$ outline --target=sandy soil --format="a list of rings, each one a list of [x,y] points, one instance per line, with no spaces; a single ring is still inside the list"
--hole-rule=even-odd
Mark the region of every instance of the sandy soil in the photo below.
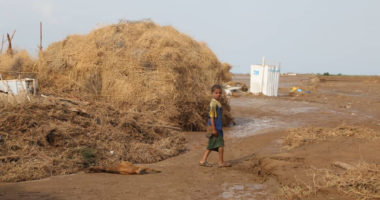
[[[380,131],[380,84],[379,77],[324,77],[317,82],[317,89],[311,91],[311,93],[297,96],[289,96],[288,92],[292,86],[311,87],[310,76],[281,76],[280,93],[279,98],[259,97],[248,95],[230,98],[232,113],[235,118],[236,125],[225,129],[226,140],[225,158],[234,165],[230,168],[204,167],[197,166],[207,143],[204,133],[196,132],[185,133],[188,151],[181,155],[153,164],[143,165],[163,171],[158,174],[136,175],[127,176],[111,174],[87,174],[83,172],[77,174],[52,177],[40,180],[15,183],[0,183],[0,199],[159,199],[285,199],[277,196],[281,186],[300,181],[311,185],[310,169],[335,169],[331,164],[336,161],[344,162],[353,164],[361,161],[380,165],[380,158],[377,154],[380,150],[380,140],[370,140],[351,137],[337,137],[321,142],[313,143],[289,150],[283,149],[283,139],[288,133],[288,128],[307,127],[322,127],[329,128],[339,126],[369,127],[377,131]],[[354,199],[354,197],[344,196],[332,187],[312,195],[307,199]],[[235,80],[248,82],[248,76],[244,75],[234,76]],[[214,152],[209,161],[216,164],[218,156]]]

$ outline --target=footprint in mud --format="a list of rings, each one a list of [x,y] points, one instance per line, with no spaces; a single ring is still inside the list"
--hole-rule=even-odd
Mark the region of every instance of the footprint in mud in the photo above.
[[[233,200],[238,199],[244,199],[248,200],[263,199],[261,198],[267,195],[264,191],[265,187],[261,184],[238,184],[222,183],[223,193],[219,196],[223,199]]]

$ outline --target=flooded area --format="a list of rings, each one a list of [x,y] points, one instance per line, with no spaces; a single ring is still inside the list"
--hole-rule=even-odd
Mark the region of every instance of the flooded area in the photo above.
[[[223,199],[234,200],[243,199],[250,200],[254,200],[261,199],[267,195],[265,191],[265,185],[261,184],[240,184],[238,183],[234,184],[224,183],[222,184],[223,192],[219,197]]]
[[[227,135],[230,137],[236,137],[238,138],[251,136],[262,133],[266,130],[270,129],[274,129],[282,127],[292,127],[290,123],[287,123],[278,118],[272,117],[274,118],[264,117],[262,118],[250,118],[252,119],[244,118],[237,118],[235,119],[236,125],[228,129],[227,129],[229,134]],[[297,123],[294,123],[293,126],[296,126]]]
[[[332,110],[321,107],[320,105],[307,102],[294,102],[286,100],[271,98],[230,98],[230,104],[236,108],[240,112],[235,114],[235,125],[226,129],[229,133],[228,136],[240,138],[241,137],[246,137],[260,134],[269,130],[272,130],[298,127],[306,124],[310,122],[310,118],[301,117],[306,114],[309,115],[313,113],[320,114],[322,111],[329,115],[334,115],[338,114],[337,111]]]

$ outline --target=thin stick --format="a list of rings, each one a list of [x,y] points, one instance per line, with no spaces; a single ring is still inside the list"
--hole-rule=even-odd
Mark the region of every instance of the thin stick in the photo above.
[[[3,48],[4,42],[5,44],[4,34],[2,34],[2,39],[0,51],[0,54],[2,54]]]
[[[7,32],[8,45],[7,54],[9,55],[13,55],[12,48],[11,40],[12,40],[8,33]]]
[[[13,54],[11,41],[12,41],[14,36],[16,32],[16,30],[14,30],[12,34],[12,36],[8,36],[10,35],[7,33],[8,45],[7,54],[12,56]]]
[[[12,40],[15,34],[16,30],[14,30],[12,34],[11,39]]]

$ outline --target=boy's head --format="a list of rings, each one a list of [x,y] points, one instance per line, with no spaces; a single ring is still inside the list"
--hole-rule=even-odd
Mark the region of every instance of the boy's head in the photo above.
[[[217,100],[219,100],[221,96],[222,92],[222,87],[219,85],[213,85],[211,89],[212,97]]]

